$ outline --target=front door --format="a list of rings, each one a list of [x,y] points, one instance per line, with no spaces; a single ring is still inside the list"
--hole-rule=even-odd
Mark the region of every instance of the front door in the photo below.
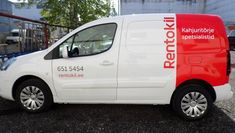
[[[75,34],[70,37],[56,48],[54,54],[58,54],[58,59],[53,59],[52,64],[54,86],[56,90],[59,97],[66,102],[80,102],[99,101],[116,100],[117,78],[117,71],[118,49],[117,45],[114,38],[116,33],[117,25],[116,23],[109,23],[107,24],[97,25],[82,30]],[[62,56],[63,48],[67,47],[68,51],[68,58],[63,58]]]

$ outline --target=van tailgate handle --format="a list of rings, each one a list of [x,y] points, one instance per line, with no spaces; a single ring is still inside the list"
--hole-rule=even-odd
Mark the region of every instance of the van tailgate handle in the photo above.
[[[114,63],[107,60],[104,60],[100,65],[107,66],[115,64]]]

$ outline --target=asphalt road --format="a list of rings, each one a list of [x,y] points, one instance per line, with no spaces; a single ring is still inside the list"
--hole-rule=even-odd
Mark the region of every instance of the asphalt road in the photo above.
[[[171,110],[170,106],[150,105],[109,105],[105,104],[97,105],[71,105],[55,104],[49,111],[37,114],[30,114],[23,111],[13,102],[0,99],[0,133],[10,132],[14,133],[39,132],[84,132],[110,132],[115,133],[128,132],[132,133],[139,132],[150,132],[154,133],[159,132],[196,132],[194,133],[203,132],[207,133],[210,132],[228,132],[235,133],[235,94],[232,99],[223,102],[215,103],[210,114],[204,119],[193,122],[185,121],[181,119]],[[235,87],[235,69],[231,77],[230,83]]]

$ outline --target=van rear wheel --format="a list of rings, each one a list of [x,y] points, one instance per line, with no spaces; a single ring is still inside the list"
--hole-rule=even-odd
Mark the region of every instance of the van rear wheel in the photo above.
[[[48,86],[42,81],[38,79],[30,79],[25,81],[20,84],[16,91],[16,100],[20,107],[28,112],[34,113],[44,111],[46,110],[52,105],[53,101],[52,95]]]
[[[210,110],[212,105],[212,100],[211,96],[208,92],[203,86],[194,84],[189,84],[191,85],[186,85],[180,88],[177,88],[180,90],[176,90],[176,92],[173,97],[172,101],[172,105],[173,109],[177,112],[179,116],[187,120],[196,120],[205,117]]]

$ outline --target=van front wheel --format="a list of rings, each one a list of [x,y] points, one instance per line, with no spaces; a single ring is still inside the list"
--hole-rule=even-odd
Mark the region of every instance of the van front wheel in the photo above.
[[[212,104],[212,99],[210,95],[207,90],[204,90],[206,89],[202,87],[204,86],[191,84],[190,85],[186,85],[180,88],[177,88],[180,90],[176,90],[176,92],[172,100],[172,104],[173,108],[179,115],[185,119],[190,120],[196,120],[201,118],[207,115],[207,114],[211,108]]]
[[[21,83],[18,87],[16,91],[16,100],[20,107],[28,112],[30,112],[34,113],[43,111],[49,108],[53,102],[52,95],[50,91],[48,86],[43,82],[41,80],[35,79],[30,79]]]

